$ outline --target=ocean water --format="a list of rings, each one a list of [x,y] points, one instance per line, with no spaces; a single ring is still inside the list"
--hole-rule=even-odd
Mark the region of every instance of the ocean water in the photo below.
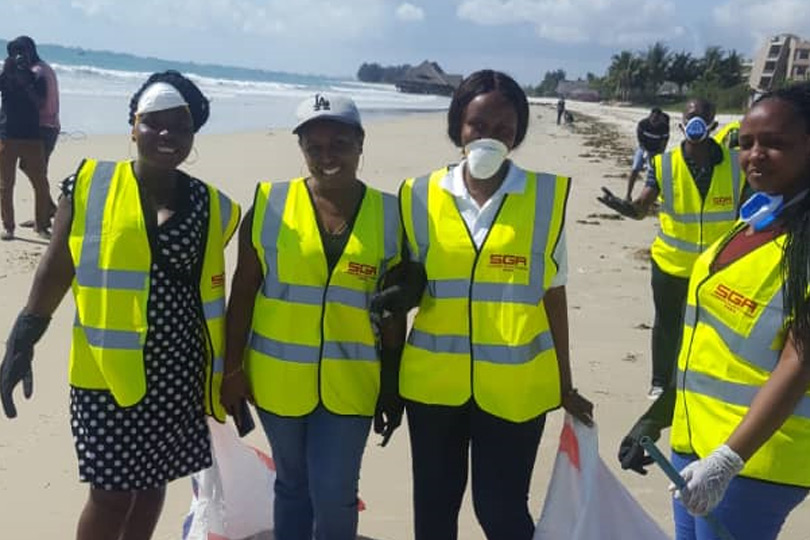
[[[130,98],[152,72],[175,68],[193,79],[211,101],[211,116],[202,133],[229,133],[291,127],[295,122],[295,109],[301,100],[317,91],[326,91],[347,95],[356,101],[364,121],[422,112],[446,110],[449,101],[447,97],[418,95],[399,93],[392,85],[370,84],[313,75],[300,75],[233,67],[176,62],[101,51],[91,51],[47,45],[38,45],[40,56],[54,67],[59,82],[62,130],[69,136],[80,137],[85,134],[122,134],[129,130],[128,115]]]

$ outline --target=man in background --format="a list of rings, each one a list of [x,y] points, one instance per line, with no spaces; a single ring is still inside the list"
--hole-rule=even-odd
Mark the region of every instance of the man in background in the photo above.
[[[670,134],[669,116],[656,106],[651,110],[649,115],[638,123],[636,132],[639,145],[634,155],[626,196],[626,200],[632,200],[632,193],[634,185],[645,164],[649,164],[655,156],[664,152],[667,146]]]
[[[14,238],[15,223],[13,193],[18,162],[26,161],[25,172],[33,186],[35,198],[35,230],[40,237],[49,238],[50,218],[53,202],[50,196],[46,173],[45,154],[39,130],[39,111],[46,94],[46,81],[31,71],[32,59],[29,48],[24,43],[14,40],[7,44],[8,56],[5,60],[0,75],[0,218],[2,225],[0,240],[10,240]]]
[[[31,71],[38,77],[45,81],[45,97],[41,101],[39,109],[39,131],[45,156],[45,165],[46,179],[48,176],[48,166],[50,157],[55,147],[61,128],[59,117],[59,94],[57,77],[50,65],[39,57],[34,40],[28,36],[20,36],[13,40],[26,48],[31,59]],[[34,220],[21,222],[20,227],[34,227]],[[20,168],[27,173],[25,160],[21,160]],[[56,207],[51,200],[51,218],[55,213]]]
[[[566,109],[566,105],[564,97],[561,96],[558,100],[556,105],[557,115],[557,125],[560,125],[562,119]]]

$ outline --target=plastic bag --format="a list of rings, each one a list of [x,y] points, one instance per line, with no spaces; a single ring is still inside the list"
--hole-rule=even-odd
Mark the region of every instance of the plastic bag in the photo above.
[[[610,471],[598,455],[598,440],[596,427],[589,428],[566,414],[552,476],[541,516],[535,531],[534,540],[625,540],[629,539],[664,540],[669,538]]]
[[[234,426],[229,423],[223,425],[209,418],[212,447],[213,466],[195,474],[191,477],[193,494],[190,512],[183,525],[183,540],[273,540],[273,486],[275,479],[275,468],[271,458],[259,450],[245,444],[238,438]]]

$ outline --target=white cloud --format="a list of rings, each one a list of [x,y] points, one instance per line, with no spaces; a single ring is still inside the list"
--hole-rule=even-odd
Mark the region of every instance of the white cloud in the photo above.
[[[171,28],[193,29],[203,32],[221,29],[236,29],[247,34],[281,37],[299,40],[303,43],[310,40],[349,39],[363,36],[379,27],[385,16],[385,0],[353,0],[349,2],[338,2],[327,0],[176,0],[169,2],[162,0],[70,0],[71,7],[82,12],[87,16],[100,18],[119,23],[156,25]]]
[[[714,8],[713,13],[715,23],[719,26],[744,34],[748,34],[755,42],[758,48],[768,36],[781,33],[794,33],[805,39],[810,39],[810,3],[806,0],[732,0]]]
[[[624,46],[645,46],[656,41],[665,41],[683,34],[684,28],[670,23],[678,18],[675,1],[670,0],[460,0],[457,9],[457,17],[481,25],[532,24],[539,36],[559,43],[597,43],[601,45]]]
[[[424,20],[425,14],[423,8],[410,3],[406,2],[399,5],[396,10],[396,15],[398,19],[409,22],[420,21]]]

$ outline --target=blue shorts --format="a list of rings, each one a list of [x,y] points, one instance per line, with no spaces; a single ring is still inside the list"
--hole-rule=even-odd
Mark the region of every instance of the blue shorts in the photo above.
[[[641,147],[638,147],[636,150],[633,158],[632,171],[641,171],[646,163],[648,163],[650,159],[649,153]]]
[[[738,476],[731,481],[723,499],[713,513],[722,524],[727,528],[734,540],[775,540],[789,513],[804,500],[808,492],[806,488],[769,482]],[[676,540],[719,540],[703,518],[691,515],[679,500],[673,498],[673,506],[676,535]],[[672,451],[672,463],[679,472],[689,463],[698,459],[695,455],[679,453]]]

